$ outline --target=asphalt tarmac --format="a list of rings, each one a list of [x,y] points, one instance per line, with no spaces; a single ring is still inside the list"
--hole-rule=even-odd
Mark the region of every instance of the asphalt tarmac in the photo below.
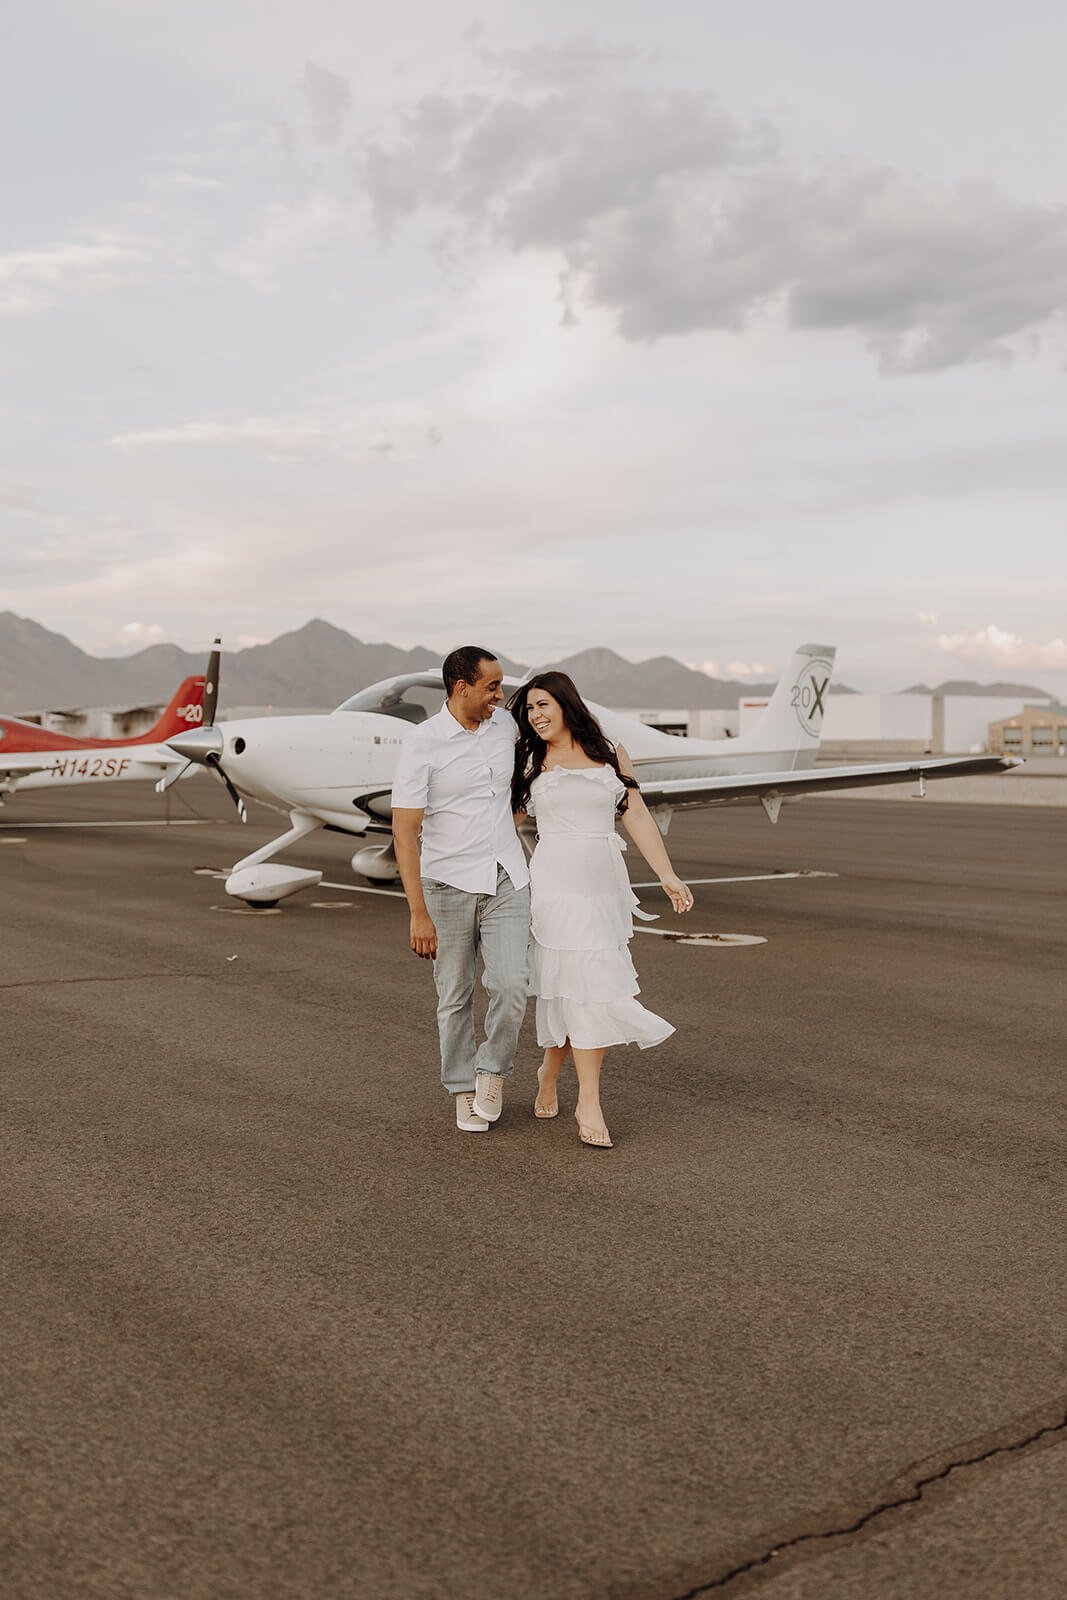
[[[641,934],[633,946],[646,1001],[679,1029],[659,1050],[609,1055],[603,1095],[614,1151],[578,1145],[569,1086],[557,1122],[531,1116],[537,1054],[530,1016],[501,1122],[487,1135],[457,1134],[437,1078],[431,971],[407,952],[405,906],[392,896],[325,887],[258,915],[237,910],[211,874],[281,829],[260,809],[240,828],[220,787],[203,775],[174,791],[172,816],[207,824],[159,827],[163,802],[139,784],[24,795],[0,810],[4,1263],[0,1592],[9,1600],[348,1600],[665,1600],[755,1592],[774,1600],[940,1596],[1042,1600],[1067,1593],[1067,1208],[1064,1197],[1067,1030],[1067,810],[829,799],[788,806],[774,829],[756,807],[677,817],[669,841],[677,868],[697,885],[689,931],[754,934],[765,944],[699,947]],[[346,884],[352,843],[322,834],[287,856]]]

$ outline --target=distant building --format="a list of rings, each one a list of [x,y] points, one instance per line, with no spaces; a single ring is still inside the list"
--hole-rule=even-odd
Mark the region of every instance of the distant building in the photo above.
[[[1067,755],[1067,707],[1055,704],[1026,705],[1015,715],[989,724],[987,737],[989,750],[996,754],[1043,755]]]
[[[628,708],[619,710],[621,715],[632,717],[650,727],[666,733],[694,738],[714,740],[737,736],[740,724],[739,710],[698,708],[638,709]]]
[[[1005,696],[908,692],[893,694],[832,694],[827,697],[820,750],[823,758],[902,757],[910,755],[975,754],[994,748],[989,742],[992,727],[1021,716],[1022,708],[1004,720]],[[766,697],[746,697],[739,702],[741,733],[752,727],[766,704]],[[1049,709],[1051,702],[1033,703],[1035,712]],[[1055,753],[1055,743],[1041,747]]]
[[[50,732],[91,740],[132,739],[147,733],[159,719],[167,703],[163,702],[152,705],[117,707],[113,706],[39,710],[18,713],[21,720],[34,724]]]

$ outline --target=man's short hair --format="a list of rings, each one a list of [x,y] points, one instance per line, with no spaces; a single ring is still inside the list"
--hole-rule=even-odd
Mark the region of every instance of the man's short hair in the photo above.
[[[446,693],[450,696],[458,683],[463,682],[472,685],[478,682],[480,674],[480,664],[484,661],[495,662],[498,658],[493,651],[475,646],[465,646],[452,651],[445,659],[442,666],[442,673]]]

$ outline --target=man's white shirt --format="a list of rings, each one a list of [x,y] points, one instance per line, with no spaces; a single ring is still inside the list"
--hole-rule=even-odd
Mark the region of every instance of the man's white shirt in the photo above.
[[[446,706],[415,729],[403,744],[392,787],[393,808],[423,809],[421,875],[471,893],[495,894],[499,864],[504,867],[515,888],[520,889],[530,882],[526,857],[515,830],[511,805],[511,785],[518,728],[511,715],[499,707],[472,732],[462,726]]]

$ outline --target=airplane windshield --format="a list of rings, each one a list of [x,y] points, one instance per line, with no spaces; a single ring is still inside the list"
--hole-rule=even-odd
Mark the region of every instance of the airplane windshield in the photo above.
[[[336,708],[335,714],[345,712],[369,712],[396,717],[412,723],[420,723],[439,708],[445,699],[440,673],[425,672],[400,676],[371,686],[355,694]]]

